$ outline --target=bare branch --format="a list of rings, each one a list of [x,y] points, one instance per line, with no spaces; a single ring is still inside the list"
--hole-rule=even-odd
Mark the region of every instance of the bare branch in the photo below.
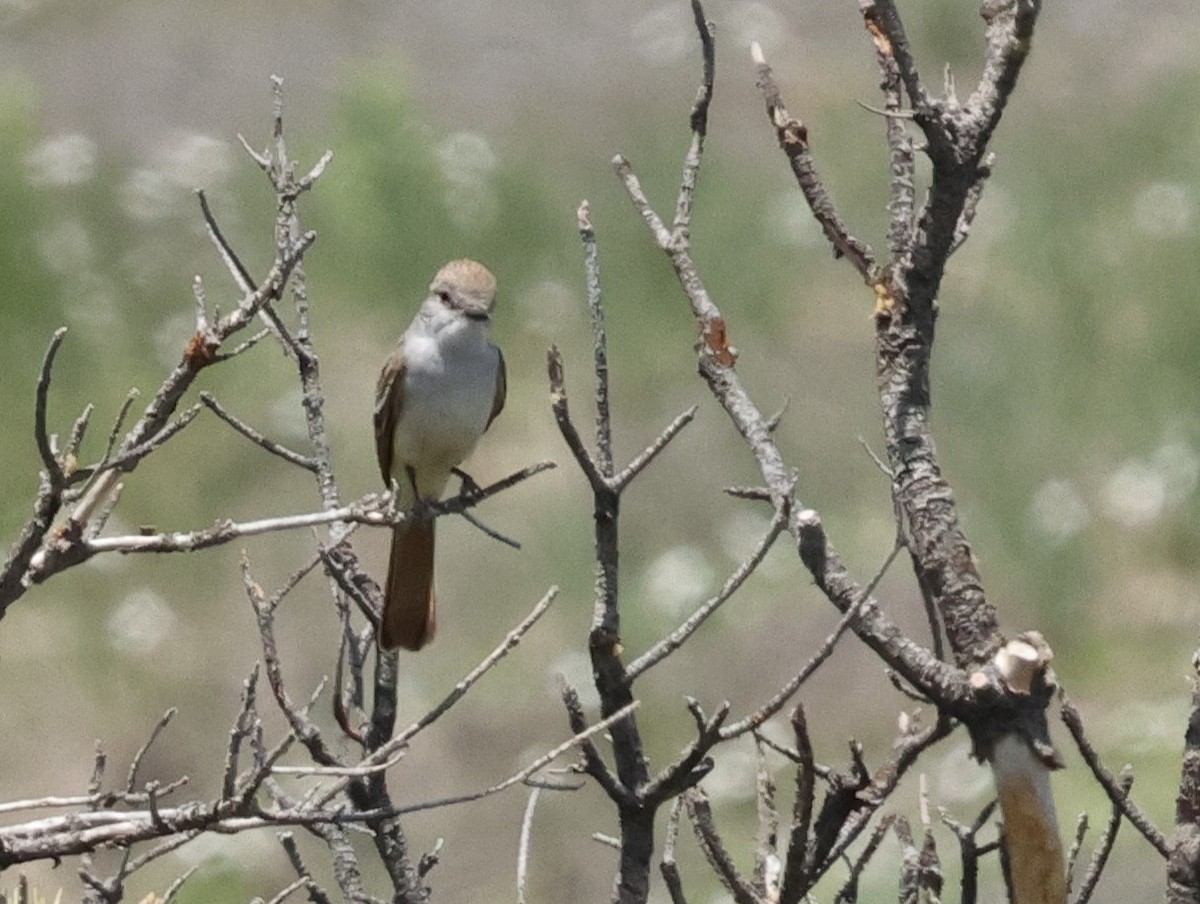
[[[757,85],[766,105],[768,116],[775,130],[779,144],[787,157],[799,186],[824,233],[834,249],[835,258],[845,256],[853,265],[869,286],[878,280],[874,255],[870,247],[853,236],[839,215],[826,187],[814,168],[806,126],[788,112],[775,79],[759,45],[754,43],[751,50],[757,73]]]
[[[888,234],[890,250],[894,259],[910,252],[914,241],[915,169],[913,144],[905,124],[905,118],[912,118],[911,112],[902,110],[902,80],[890,40],[882,33],[873,17],[868,15],[864,20],[875,47],[877,59],[882,75],[881,89],[884,95],[885,107],[883,112],[890,157],[890,199],[888,207],[890,216]]]
[[[896,819],[894,814],[884,815],[876,825],[859,855],[850,866],[848,878],[834,899],[836,904],[847,904],[858,900],[858,884],[862,874],[884,838]],[[781,898],[781,903],[788,900]],[[961,903],[966,904],[966,900]]]
[[[693,406],[677,416],[662,432],[618,474],[612,478],[612,484],[618,493],[622,490],[661,453],[675,436],[694,419],[699,406]]]
[[[60,486],[63,479],[62,468],[52,448],[47,426],[47,416],[48,398],[54,362],[67,331],[67,327],[60,327],[55,331],[45,354],[36,388],[35,419],[34,431],[38,450],[47,473],[53,485]]]
[[[208,392],[200,392],[200,401],[237,432],[264,449],[290,463],[315,473],[318,465],[313,458],[299,454],[273,441],[230,413]]]
[[[752,886],[739,873],[723,843],[714,823],[708,800],[701,789],[696,788],[686,793],[684,799],[697,839],[706,858],[725,887],[729,890],[737,904],[764,904],[762,900]]]
[[[706,19],[700,0],[692,0],[691,5],[695,25],[701,41],[702,77],[692,109],[690,119],[692,141],[684,160],[680,191],[677,196],[675,216],[672,228],[673,243],[686,244],[690,239],[692,204],[707,131],[708,113],[713,93],[715,73],[715,52],[714,27]]]
[[[151,747],[178,712],[177,708],[171,707],[162,716],[151,731],[149,738],[138,750],[132,759],[128,774],[126,786],[126,793],[132,793],[136,785],[137,775],[142,761]]]
[[[860,596],[842,616],[832,632],[799,672],[772,697],[769,701],[748,717],[723,729],[721,733],[724,740],[755,730],[780,710],[805,681],[829,658],[842,635],[859,614],[860,607],[869,598],[902,547],[897,544]]]
[[[256,695],[259,670],[257,663],[249,676],[243,683],[242,707],[234,726],[231,730],[226,756],[222,793],[224,798],[229,799],[235,794],[238,769],[238,760],[242,743],[250,733],[257,718],[256,707]]]
[[[1067,697],[1065,691],[1059,690],[1060,716],[1067,727],[1085,761],[1115,807],[1119,808],[1129,821],[1164,858],[1171,857],[1171,848],[1163,835],[1125,793],[1120,783],[1103,765],[1086,735],[1079,712]]]
[[[597,462],[593,460],[570,417],[567,393],[565,388],[563,360],[557,346],[552,346],[548,351],[548,370],[550,385],[552,407],[559,429],[578,464],[594,490],[604,486],[604,476],[599,467]]]
[[[1087,872],[1082,880],[1078,895],[1075,899],[1075,904],[1088,904],[1108,861],[1124,814],[1122,808],[1114,804],[1109,819],[1097,845]],[[1126,798],[1134,780],[1131,769],[1126,766],[1119,779],[1119,787]]]
[[[442,798],[394,808],[393,815],[400,815],[477,801],[501,792],[515,785],[523,783],[563,754],[573,748],[580,747],[595,735],[608,729],[618,722],[631,716],[641,703],[637,701],[599,721],[582,732],[578,733],[545,753],[517,772],[497,783],[477,792]]]
[[[960,844],[961,868],[961,904],[976,904],[978,892],[978,862],[981,855],[987,851],[996,849],[998,842],[993,842],[988,845],[979,845],[976,840],[976,836],[990,818],[995,809],[997,802],[993,801],[984,807],[969,827],[952,818],[945,809],[939,808],[939,814],[943,822],[954,834]]]
[[[939,133],[933,130],[933,121],[939,110],[929,96],[918,73],[899,15],[892,0],[860,0],[859,6],[877,47],[881,41],[886,43],[886,52],[893,59],[913,110],[915,119],[925,132],[931,143]]]
[[[357,768],[372,767],[387,762],[403,750],[416,735],[443,715],[504,657],[515,648],[522,638],[547,610],[558,594],[558,587],[551,587],[526,618],[507,635],[503,642],[463,678],[441,702],[424,716],[374,750],[357,764]],[[323,790],[315,798],[316,805],[325,806],[344,790],[350,781],[346,778]],[[345,765],[329,763],[325,765]]]
[[[582,771],[592,776],[613,802],[623,809],[635,809],[638,805],[638,798],[634,791],[622,783],[621,779],[608,768],[594,744],[589,742],[581,745],[583,760]],[[586,719],[576,690],[563,679],[561,690],[561,696],[567,711],[570,727],[577,735],[586,729]]]
[[[543,616],[558,596],[559,588],[552,585],[524,619],[507,634],[502,642],[473,669],[457,683],[451,692],[442,701],[419,720],[399,734],[394,741],[405,744],[439,718],[464,696],[477,682],[518,646],[525,635]],[[374,757],[378,758],[380,751],[376,751]]]
[[[251,577],[248,558],[243,557],[242,566],[244,586],[256,616],[268,681],[279,708],[287,720],[293,734],[307,749],[314,761],[323,766],[342,766],[346,765],[327,745],[319,728],[309,716],[307,707],[300,709],[294,705],[285,687],[274,634],[274,608],[267,599],[262,589]]]
[[[607,341],[600,285],[598,247],[595,232],[590,220],[590,207],[585,199],[577,209],[577,225],[584,249],[587,303],[593,332],[594,367],[596,379],[596,466],[601,475],[609,479],[613,476],[612,430],[609,409],[609,393]],[[563,403],[565,412],[565,393]]]
[[[279,832],[279,840],[288,858],[300,881],[308,888],[309,900],[315,904],[333,904],[332,900],[324,890],[314,880],[311,873],[301,857],[292,832]]]
[[[533,817],[541,790],[535,787],[531,789],[527,805],[525,809],[521,824],[517,864],[517,898],[518,904],[527,904],[527,889],[529,858]]]
[[[679,830],[679,823],[683,805],[683,797],[679,796],[673,801],[668,819],[660,870],[670,895],[672,904],[688,904],[682,888],[682,882],[675,856],[675,851]]]
[[[795,796],[793,800],[792,822],[785,857],[779,897],[781,904],[796,904],[811,885],[811,875],[815,865],[815,848],[811,846],[810,833],[814,801],[816,769],[803,706],[797,705],[792,712],[791,723],[797,744],[796,752]]]
[[[685,643],[690,636],[703,624],[705,620],[736,592],[748,577],[756,570],[786,526],[788,513],[786,507],[776,512],[765,533],[750,555],[726,581],[718,593],[703,604],[676,629],[631,663],[625,670],[626,680],[631,683],[640,675],[660,662]]]
[[[756,736],[755,741],[756,767],[756,806],[758,821],[758,836],[755,852],[755,865],[753,882],[757,890],[768,900],[778,900],[781,875],[781,866],[777,852],[779,825],[779,814],[776,805],[776,787],[767,759],[765,746]]]
[[[244,295],[249,296],[257,290],[253,278],[223,234],[213,214],[204,191],[196,190],[196,194],[208,234],[235,283]]]

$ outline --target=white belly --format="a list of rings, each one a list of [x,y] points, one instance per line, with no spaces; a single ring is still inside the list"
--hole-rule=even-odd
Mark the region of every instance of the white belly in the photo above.
[[[406,335],[404,344],[406,363],[403,391],[403,408],[395,427],[393,442],[393,477],[398,481],[403,498],[411,486],[408,468],[414,470],[421,497],[439,498],[452,470],[469,455],[486,428],[494,401],[498,361],[498,350],[486,343],[439,344],[432,336]]]

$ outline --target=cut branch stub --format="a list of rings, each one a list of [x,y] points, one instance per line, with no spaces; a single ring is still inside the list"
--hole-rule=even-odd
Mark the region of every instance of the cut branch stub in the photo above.
[[[1004,821],[1005,842],[1015,901],[1037,904],[1062,904],[1066,899],[1066,867],[1048,773],[1064,764],[1050,743],[1045,712],[1056,685],[1049,664],[1054,654],[1038,632],[1027,632],[1009,642],[995,654],[991,663],[971,675],[970,681],[985,701],[991,691],[997,694],[997,706],[983,705],[968,721],[977,755],[991,764]]]

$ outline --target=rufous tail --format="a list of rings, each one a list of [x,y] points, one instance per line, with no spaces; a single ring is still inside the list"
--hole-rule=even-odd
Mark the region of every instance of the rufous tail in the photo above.
[[[388,574],[378,640],[382,649],[391,650],[399,647],[416,652],[433,640],[436,628],[435,596],[433,584],[434,568],[434,521],[430,519],[414,519],[412,523],[402,524],[393,530]]]

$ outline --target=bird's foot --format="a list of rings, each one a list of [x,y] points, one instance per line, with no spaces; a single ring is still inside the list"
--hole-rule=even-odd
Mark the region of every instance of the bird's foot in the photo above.
[[[456,467],[451,471],[462,480],[459,495],[468,501],[473,502],[477,501],[482,498],[483,494],[482,488],[475,480],[472,476],[460,468]]]

